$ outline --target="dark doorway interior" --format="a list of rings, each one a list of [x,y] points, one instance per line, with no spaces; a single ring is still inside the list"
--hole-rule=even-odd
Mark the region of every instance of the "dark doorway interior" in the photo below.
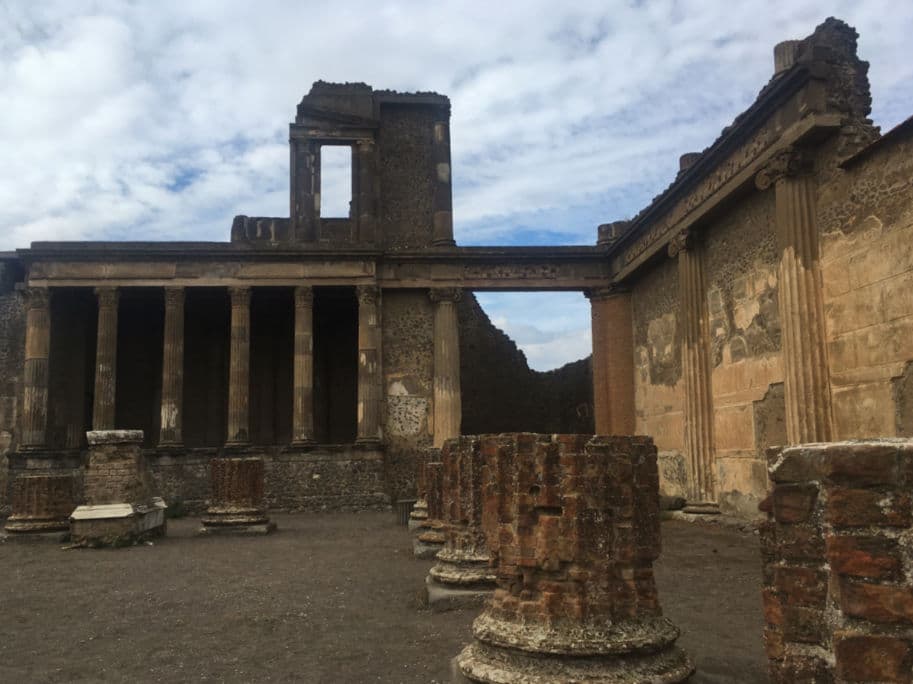
[[[315,438],[319,443],[332,444],[354,443],[356,437],[358,316],[354,288],[315,288],[314,313],[314,360]]]
[[[215,447],[224,444],[226,437],[227,404],[229,361],[230,305],[228,294],[224,288],[187,288],[185,299],[185,341],[183,406],[184,410],[183,434],[185,445],[189,447]]]
[[[250,396],[251,443],[257,445],[287,444],[291,441],[293,398],[294,308],[292,288],[254,288],[251,301]]]

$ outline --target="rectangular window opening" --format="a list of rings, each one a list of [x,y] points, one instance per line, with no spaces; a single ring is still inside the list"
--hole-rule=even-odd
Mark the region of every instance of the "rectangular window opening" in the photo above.
[[[321,147],[320,160],[320,218],[350,218],[350,210],[352,198],[352,147],[347,145],[326,145]]]

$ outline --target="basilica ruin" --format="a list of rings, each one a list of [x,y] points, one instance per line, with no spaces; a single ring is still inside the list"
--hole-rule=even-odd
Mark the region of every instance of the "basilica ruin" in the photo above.
[[[806,38],[776,45],[772,75],[754,102],[704,151],[682,155],[676,179],[635,217],[599,225],[592,245],[565,247],[465,247],[454,243],[448,98],[434,93],[400,93],[358,84],[314,83],[290,126],[290,202],[288,218],[236,216],[228,242],[40,242],[0,257],[0,500],[10,534],[51,529],[92,498],[97,476],[85,474],[92,455],[123,430],[143,473],[143,501],[179,502],[212,529],[228,521],[270,528],[267,510],[379,509],[419,495],[418,539],[440,559],[429,577],[495,591],[475,629],[476,642],[457,658],[461,676],[478,681],[504,668],[525,672],[544,660],[570,658],[583,674],[596,658],[612,671],[625,657],[648,669],[661,662],[669,681],[682,681],[691,667],[660,613],[651,570],[659,548],[658,494],[685,499],[685,513],[762,519],[765,641],[774,681],[908,681],[913,665],[913,575],[910,563],[912,449],[902,438],[913,436],[913,118],[883,134],[873,125],[866,63],[857,56],[855,30],[830,18]],[[593,357],[549,373],[535,373],[477,305],[473,291],[573,291],[590,298]],[[347,218],[321,215],[321,151],[333,145],[351,152],[352,194]],[[596,614],[634,621],[651,648],[625,650],[597,631],[584,653],[563,630]],[[516,626],[527,619],[547,625],[549,637],[538,641]],[[599,572],[615,583],[604,598],[586,589]],[[527,463],[518,455],[529,438],[543,453]],[[615,555],[595,557],[586,548],[607,543]],[[513,443],[514,469],[495,454]]]

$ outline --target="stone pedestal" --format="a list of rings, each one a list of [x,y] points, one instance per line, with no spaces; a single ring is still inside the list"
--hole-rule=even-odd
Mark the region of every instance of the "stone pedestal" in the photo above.
[[[443,481],[443,464],[439,461],[429,461],[425,465],[427,516],[418,527],[413,542],[413,550],[415,558],[426,559],[435,558],[445,542],[443,515],[442,485]]]
[[[11,511],[4,528],[8,538],[24,538],[42,535],[47,535],[55,539],[62,539],[69,530],[69,518],[76,505],[75,479],[72,474],[34,473],[22,472],[17,475],[12,483]]]
[[[482,605],[495,587],[495,575],[490,563],[486,537],[482,525],[483,456],[478,437],[460,437],[445,441],[442,451],[443,473],[444,545],[437,555],[438,563],[430,570],[426,583],[428,603],[432,610],[438,611]]]
[[[410,531],[416,530],[424,521],[428,519],[427,488],[425,474],[425,464],[431,461],[440,461],[440,449],[432,448],[421,449],[418,454],[416,466],[416,485],[418,498],[414,505],[409,518],[408,527]]]
[[[142,430],[107,430],[87,432],[89,459],[85,483],[85,503],[74,510],[70,518],[71,539],[76,543],[91,546],[121,546],[149,537],[164,535],[166,530],[165,502],[154,494],[155,490],[151,474],[142,451],[143,435]]]
[[[674,645],[680,631],[661,615],[652,568],[660,547],[656,449],[649,438],[519,434],[494,438],[500,442],[493,449],[483,441],[487,469],[499,485],[485,488],[484,512],[493,525],[490,550],[497,562],[497,590],[473,627],[475,640],[454,661],[454,681],[546,683],[565,682],[644,682],[667,683],[685,681],[694,670],[688,657]]]
[[[276,529],[275,524],[270,522],[264,507],[264,460],[256,457],[216,457],[211,460],[212,501],[202,520],[201,534],[224,533],[268,534]]]

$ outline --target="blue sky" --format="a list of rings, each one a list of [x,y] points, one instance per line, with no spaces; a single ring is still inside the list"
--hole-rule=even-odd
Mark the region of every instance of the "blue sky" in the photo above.
[[[828,15],[841,17],[860,30],[860,55],[871,62],[875,122],[886,130],[913,113],[913,69],[907,37],[913,32],[913,3],[903,2],[564,2],[439,3],[158,1],[144,2],[0,1],[0,159],[0,251],[50,239],[227,240],[233,215],[288,215],[287,123],[313,80],[363,81],[380,88],[439,91],[451,97],[455,232],[459,244],[592,244],[597,224],[633,216],[674,178],[679,154],[703,149],[749,104],[772,73],[774,43],[806,36]],[[552,368],[586,355],[590,346],[588,306],[581,294],[479,295],[491,318],[517,341],[535,369]]]

